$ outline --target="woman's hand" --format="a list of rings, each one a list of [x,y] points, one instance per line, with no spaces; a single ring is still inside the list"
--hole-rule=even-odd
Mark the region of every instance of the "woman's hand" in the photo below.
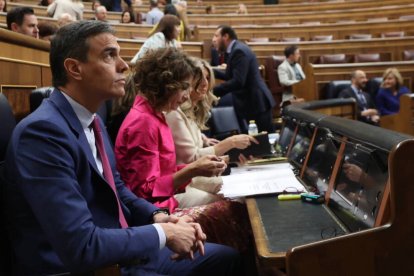
[[[258,144],[260,143],[252,136],[244,134],[239,134],[241,135],[235,135],[228,138],[225,140],[229,139],[231,141],[232,147],[233,148],[244,149],[250,146],[252,142],[253,143]]]

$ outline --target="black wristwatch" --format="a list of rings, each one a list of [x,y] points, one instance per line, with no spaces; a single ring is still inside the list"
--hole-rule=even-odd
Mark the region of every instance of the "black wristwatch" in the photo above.
[[[156,214],[163,213],[167,215],[170,215],[169,210],[167,209],[159,209],[157,210],[152,213],[152,219]]]

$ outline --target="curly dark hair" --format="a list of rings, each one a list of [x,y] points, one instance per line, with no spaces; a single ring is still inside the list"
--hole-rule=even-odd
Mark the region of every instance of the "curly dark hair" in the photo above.
[[[138,60],[135,67],[134,80],[136,87],[141,95],[145,97],[153,108],[159,111],[163,107],[167,105],[171,98],[173,96],[180,90],[186,90],[191,87],[191,83],[186,82],[199,70],[190,57],[182,51],[174,48],[160,48],[162,49],[149,50],[145,56]]]

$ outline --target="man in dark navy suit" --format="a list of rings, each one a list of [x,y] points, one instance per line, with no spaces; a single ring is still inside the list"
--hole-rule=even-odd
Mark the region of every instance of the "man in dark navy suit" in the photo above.
[[[44,100],[39,108],[19,123],[14,132],[5,159],[5,212],[11,243],[15,257],[14,275],[47,275],[65,273],[83,273],[114,264],[121,266],[124,275],[223,275],[234,274],[240,257],[236,251],[228,247],[204,242],[206,238],[199,225],[169,215],[145,200],[137,197],[125,187],[117,171],[111,144],[102,122],[96,115],[96,111],[106,100],[124,95],[125,75],[128,66],[119,55],[120,49],[111,27],[100,21],[80,21],[62,27],[51,42],[50,61],[55,89],[49,99]]]
[[[220,26],[216,31],[212,40],[214,46],[217,50],[228,54],[227,65],[225,71],[215,70],[215,77],[226,81],[214,87],[214,94],[221,97],[230,94],[232,95],[232,102],[236,112],[242,131],[247,134],[247,122],[250,120],[255,120],[259,131],[264,131],[273,132],[272,117],[272,108],[275,104],[272,94],[266,85],[260,74],[256,56],[247,45],[237,40],[237,36],[234,30],[228,26]]]
[[[371,98],[369,94],[363,91],[365,88],[367,81],[366,75],[364,71],[360,70],[355,70],[351,75],[351,86],[345,89],[339,93],[338,98],[354,98],[357,103],[357,116],[358,120],[365,122],[370,124],[377,125],[380,119],[378,110],[376,108],[374,102]]]

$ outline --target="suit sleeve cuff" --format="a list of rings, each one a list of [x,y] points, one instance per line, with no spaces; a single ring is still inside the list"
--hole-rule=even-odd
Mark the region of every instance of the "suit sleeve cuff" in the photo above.
[[[158,223],[154,223],[156,224],[152,224],[155,228],[157,231],[159,239],[159,248],[160,250],[164,248],[166,244],[166,236],[163,229],[162,228]]]

